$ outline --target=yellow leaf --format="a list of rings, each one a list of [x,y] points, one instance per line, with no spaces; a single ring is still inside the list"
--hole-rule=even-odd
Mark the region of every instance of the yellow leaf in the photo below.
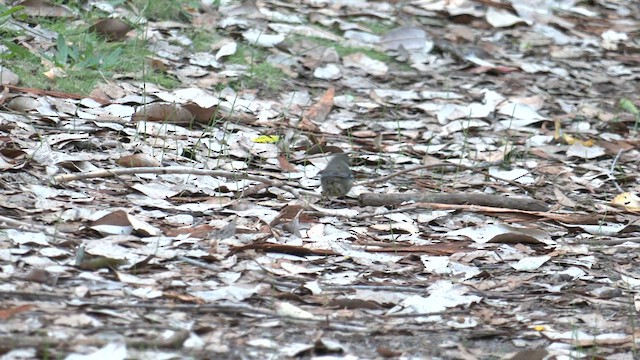
[[[612,200],[612,204],[623,207],[628,211],[633,212],[640,212],[640,198],[634,194],[627,192],[618,195]]]
[[[580,140],[564,132],[562,129],[561,123],[559,119],[554,120],[554,141],[569,145],[574,145],[572,144],[578,143],[586,147],[591,147],[596,144],[594,140]]]
[[[554,138],[557,142],[563,135],[561,123],[560,119],[555,119],[554,122]]]
[[[563,132],[562,137],[563,142],[569,145],[573,145],[577,140],[571,136]]]
[[[258,143],[275,143],[279,141],[280,137],[276,135],[262,135],[252,140],[255,142]]]

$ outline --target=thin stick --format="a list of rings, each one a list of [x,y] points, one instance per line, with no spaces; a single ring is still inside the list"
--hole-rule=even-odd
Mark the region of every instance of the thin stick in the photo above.
[[[268,179],[264,177],[251,175],[244,173],[215,170],[199,169],[188,167],[134,167],[132,168],[123,168],[93,171],[80,173],[66,174],[54,176],[53,181],[56,183],[63,183],[76,180],[80,180],[96,178],[105,178],[123,175],[148,174],[156,174],[160,175],[173,174],[185,174],[222,177],[229,179],[233,179],[248,180],[262,183],[270,186],[279,188],[290,193],[297,199],[302,199],[303,195],[315,197],[320,197],[320,195],[312,192],[298,190],[291,186],[287,185],[281,181]]]
[[[423,165],[401,170],[396,172],[367,181],[357,183],[354,185],[370,185],[383,182],[395,177],[408,173],[420,170],[437,168],[448,167],[453,167],[472,171],[509,184],[517,187],[526,192],[532,191],[527,187],[514,181],[498,177],[490,174],[483,170],[489,167],[498,165],[502,162],[497,162],[495,163],[488,163],[477,166],[471,166],[449,163],[443,163]]]
[[[61,239],[75,243],[79,240],[70,237],[63,231],[58,230],[54,228],[53,230],[46,226],[37,224],[30,223],[23,221],[14,219],[4,216],[0,216],[0,228],[11,229],[16,229],[18,230],[36,233],[45,233],[46,235],[55,239]]]
[[[618,152],[611,165],[609,173],[607,175],[609,179],[611,179],[614,184],[614,185],[619,193],[622,193],[623,191],[619,184],[617,182],[615,178],[614,173],[615,166],[620,156],[623,151],[621,148]]]

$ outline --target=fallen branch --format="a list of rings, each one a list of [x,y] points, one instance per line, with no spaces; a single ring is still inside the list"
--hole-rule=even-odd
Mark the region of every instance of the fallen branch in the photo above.
[[[435,203],[457,205],[474,205],[491,207],[532,211],[547,211],[549,208],[547,204],[538,200],[520,197],[510,197],[502,195],[482,194],[469,194],[455,193],[443,194],[421,193],[394,193],[390,194],[364,193],[359,196],[359,203],[364,206],[384,206],[397,205],[404,202],[431,203]]]

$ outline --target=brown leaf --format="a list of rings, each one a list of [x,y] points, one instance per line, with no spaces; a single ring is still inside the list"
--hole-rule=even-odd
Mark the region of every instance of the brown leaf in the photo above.
[[[286,172],[293,172],[297,171],[296,167],[290,163],[286,157],[282,155],[278,155],[278,161],[282,170]]]
[[[198,297],[186,294],[184,294],[174,291],[163,291],[163,296],[168,299],[191,303],[200,304],[204,304],[205,302],[204,300]]]
[[[289,204],[283,208],[277,216],[270,222],[269,226],[274,227],[282,223],[288,222],[295,218],[303,209],[302,205],[297,205]]]
[[[56,284],[58,279],[58,275],[50,272],[44,269],[35,268],[32,269],[26,274],[21,278],[27,281],[31,281],[39,283],[51,285],[52,286]]]
[[[149,63],[151,67],[155,72],[162,73],[166,73],[171,67],[172,66],[163,60],[159,59],[151,59],[150,58]]]
[[[7,320],[14,315],[24,312],[28,311],[34,307],[34,305],[30,304],[23,304],[25,305],[20,305],[15,307],[4,309],[0,309],[0,320],[6,321]]]
[[[127,23],[119,19],[110,18],[102,20],[95,24],[90,27],[89,30],[105,37],[111,41],[117,41],[122,40],[125,36],[133,27]]]
[[[389,348],[384,346],[380,346],[376,348],[376,352],[381,356],[387,358],[394,357],[398,357],[402,355],[402,352],[392,350]]]
[[[122,210],[116,210],[91,223],[90,227],[98,232],[110,234],[119,233],[127,233],[131,232],[145,236],[153,235],[153,236],[161,234],[159,230],[133,215],[131,215]]]
[[[315,124],[310,120],[305,117],[303,117],[303,118],[297,125],[297,126],[300,130],[314,132],[319,132],[320,130],[319,126]]]
[[[146,154],[138,153],[140,154],[135,154],[124,156],[117,160],[117,162],[120,166],[127,167],[158,167],[163,165],[159,161],[152,157]]]
[[[69,18],[74,16],[72,11],[65,7],[60,5],[55,5],[51,3],[45,1],[39,0],[26,0],[19,4],[20,5],[26,8],[22,11],[29,16],[53,17],[62,18]]]
[[[298,125],[298,127],[304,130],[308,130],[319,129],[315,123],[319,123],[324,121],[332,109],[335,92],[335,88],[330,87],[323,95],[319,101],[315,104],[310,107],[303,117],[301,122]]]
[[[96,100],[102,100],[102,103],[109,103],[111,99],[118,99],[123,97],[127,94],[125,90],[120,86],[116,84],[98,84],[94,90],[89,94]]]
[[[128,218],[128,214],[122,210],[116,210],[92,222],[91,226],[105,225],[124,226],[130,226],[131,224]]]
[[[133,114],[132,119],[134,121],[157,121],[166,122],[172,124],[190,124],[194,119],[192,113],[180,105],[164,103],[153,103],[142,107],[137,112]]]
[[[334,146],[333,145],[327,146],[323,144],[315,144],[307,150],[307,154],[310,155],[329,153],[342,153],[343,151],[340,147]]]
[[[357,299],[337,299],[330,301],[327,305],[331,307],[335,307],[341,309],[360,309],[377,310],[382,309],[381,305],[373,301]]]

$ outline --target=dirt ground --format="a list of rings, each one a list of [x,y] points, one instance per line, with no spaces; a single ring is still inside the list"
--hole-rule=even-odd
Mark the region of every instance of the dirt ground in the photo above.
[[[0,359],[382,359],[638,359],[638,310],[640,306],[638,163],[640,8],[636,1],[542,2],[479,1],[259,2],[231,3],[194,12],[185,23],[150,21],[145,28],[150,50],[183,85],[173,90],[120,77],[105,80],[86,98],[16,87],[5,88],[0,127]],[[336,152],[347,152],[356,183],[344,199],[321,197],[319,173]],[[231,63],[232,43],[245,48],[244,58],[275,66],[282,79],[275,89],[252,65]],[[194,53],[187,30],[213,27],[222,40],[206,52]],[[26,97],[39,105],[19,111],[8,105]],[[143,34],[136,28],[124,42]]]

